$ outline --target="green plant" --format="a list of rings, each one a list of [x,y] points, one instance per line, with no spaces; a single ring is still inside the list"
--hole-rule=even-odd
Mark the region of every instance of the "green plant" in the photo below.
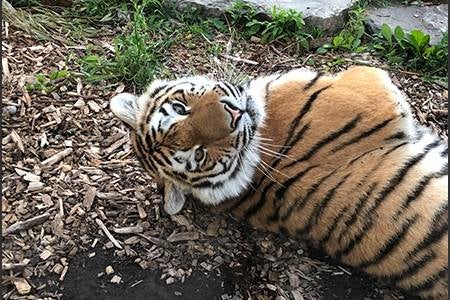
[[[274,6],[271,11],[271,19],[268,21],[262,22],[264,30],[262,32],[262,39],[269,42],[277,40],[297,40],[304,49],[308,49],[308,42],[306,38],[306,35],[303,30],[305,24],[302,13],[296,11],[292,9],[286,10]]]
[[[349,19],[347,23],[345,28],[336,36],[332,40],[332,45],[333,49],[338,50],[348,50],[354,52],[361,52],[366,48],[363,46],[361,46],[362,40],[365,30],[364,21],[365,23],[365,15],[364,17],[365,10],[362,6],[358,6],[353,9],[349,11]]]
[[[305,30],[305,24],[302,13],[296,11],[292,9],[285,10],[275,6],[272,7],[269,20],[261,20],[258,16],[258,11],[254,7],[239,0],[234,2],[230,9],[226,10],[230,17],[232,25],[241,29],[242,35],[246,38],[260,34],[263,42],[285,41],[290,41],[294,40],[298,42],[302,48],[307,49],[310,47],[307,39],[311,36]]]
[[[438,74],[445,77],[447,73],[448,43],[448,33],[444,34],[440,42],[436,45],[430,45],[430,36],[419,30],[413,30],[409,33],[405,33],[403,29],[398,26],[393,30],[387,24],[383,24],[379,33],[375,37],[373,47],[377,53],[386,57],[390,61],[394,63],[402,63],[415,69],[420,69],[433,74]]]
[[[26,89],[30,92],[34,91],[38,91],[46,93],[52,92],[54,88],[53,84],[57,81],[63,80],[69,77],[71,73],[67,70],[56,70],[54,71],[53,71],[48,74],[41,73],[35,74],[35,81],[26,85]]]
[[[226,10],[226,11],[229,16],[231,20],[231,24],[236,27],[242,29],[242,34],[247,38],[252,36],[260,32],[262,27],[262,23],[257,18],[258,13],[256,9],[252,6],[248,4],[241,0],[237,0],[232,3],[230,8]]]

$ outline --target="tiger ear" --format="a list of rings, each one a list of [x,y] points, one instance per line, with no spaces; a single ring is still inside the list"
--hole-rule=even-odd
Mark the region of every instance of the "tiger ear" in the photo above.
[[[137,99],[139,98],[134,95],[127,93],[122,93],[113,97],[110,102],[110,108],[114,115],[133,128],[136,128],[137,120],[136,121],[137,107]]]
[[[184,194],[180,188],[176,187],[173,183],[166,181],[164,183],[164,208],[165,212],[171,215],[177,214],[183,207],[186,199]]]

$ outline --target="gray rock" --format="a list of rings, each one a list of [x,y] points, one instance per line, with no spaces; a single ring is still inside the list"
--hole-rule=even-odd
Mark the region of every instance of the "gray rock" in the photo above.
[[[378,32],[384,22],[392,28],[398,26],[402,27],[405,31],[410,31],[414,29],[418,29],[430,35],[431,44],[435,44],[440,41],[444,32],[448,31],[448,4],[442,4],[444,5],[430,6],[397,6],[382,8],[372,8],[367,11],[367,24],[370,30],[374,32]]]
[[[262,14],[268,16],[271,8],[275,5],[284,9],[293,9],[303,13],[306,23],[312,25],[320,27],[326,33],[333,34],[341,30],[345,22],[347,11],[351,6],[353,2],[352,0],[245,0],[243,1],[258,8]],[[218,17],[222,16],[224,11],[234,2],[231,0],[171,0],[180,10],[188,6],[196,7],[201,9],[204,15]]]

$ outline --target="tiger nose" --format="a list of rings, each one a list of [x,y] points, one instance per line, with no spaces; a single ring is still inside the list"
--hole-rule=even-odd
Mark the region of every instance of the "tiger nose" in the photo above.
[[[230,125],[232,129],[236,128],[237,123],[243,112],[239,109],[235,107],[233,107],[226,103],[224,103],[224,107],[226,111],[230,114],[231,118],[231,125]]]

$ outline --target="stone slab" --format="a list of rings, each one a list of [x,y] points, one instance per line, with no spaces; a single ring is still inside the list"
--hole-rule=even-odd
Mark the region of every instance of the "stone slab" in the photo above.
[[[418,29],[430,35],[431,44],[435,44],[440,41],[444,32],[448,31],[448,4],[441,4],[443,5],[427,6],[397,6],[382,8],[372,8],[367,10],[367,24],[370,30],[374,32],[378,32],[384,22],[392,28],[398,26],[402,27],[405,31],[410,31],[414,29]]]
[[[269,15],[270,10],[274,5],[286,9],[293,9],[303,13],[306,23],[320,27],[326,34],[334,34],[341,30],[344,24],[348,9],[352,6],[353,0],[244,0],[244,2],[259,8],[264,15]],[[188,6],[200,7],[205,15],[218,17],[222,16],[224,11],[232,5],[233,0],[170,0],[174,3],[181,9]]]

